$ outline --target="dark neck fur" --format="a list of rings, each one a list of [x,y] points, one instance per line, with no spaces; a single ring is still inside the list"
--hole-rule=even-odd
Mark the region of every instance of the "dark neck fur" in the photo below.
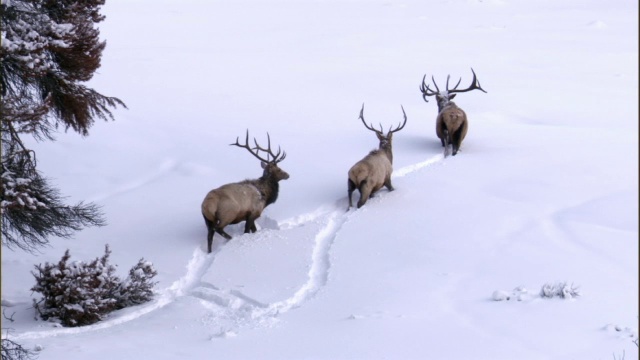
[[[277,200],[279,192],[279,182],[272,177],[268,175],[263,175],[261,178],[253,180],[248,180],[248,182],[255,186],[265,200],[265,206],[269,205],[273,203]]]

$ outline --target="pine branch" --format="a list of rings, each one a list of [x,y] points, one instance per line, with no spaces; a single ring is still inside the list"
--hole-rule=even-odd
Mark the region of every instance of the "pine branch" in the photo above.
[[[35,354],[32,352],[26,349],[19,344],[7,338],[3,338],[1,341],[0,351],[2,360],[28,360],[35,359]]]

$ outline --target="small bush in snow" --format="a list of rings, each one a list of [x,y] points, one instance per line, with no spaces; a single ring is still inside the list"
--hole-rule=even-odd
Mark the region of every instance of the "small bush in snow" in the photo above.
[[[140,259],[138,263],[129,271],[129,276],[119,285],[118,292],[118,300],[117,307],[122,308],[143,303],[151,300],[153,296],[153,286],[158,282],[152,282],[153,277],[157,276],[157,272],[151,263]]]
[[[565,299],[569,299],[580,296],[579,288],[572,285],[570,285],[565,282],[560,282],[556,284],[552,284],[548,283],[543,286],[540,292],[540,296],[544,298],[548,298],[559,297]]]
[[[42,319],[57,322],[69,327],[87,325],[94,323],[103,319],[106,314],[114,310],[151,300],[154,283],[150,281],[157,273],[153,268],[152,264],[141,259],[138,264],[131,269],[129,277],[122,281],[115,274],[115,266],[108,263],[111,252],[107,244],[104,256],[87,263],[79,261],[69,262],[70,256],[68,249],[57,264],[36,265],[37,272],[32,272],[36,280],[36,284],[31,290],[42,294],[43,298],[38,301],[34,300],[34,307]]]
[[[115,267],[107,262],[111,252],[107,245],[104,257],[98,258],[87,264],[79,261],[69,262],[70,254],[68,249],[57,264],[36,265],[37,272],[32,272],[36,280],[36,284],[31,290],[42,294],[44,298],[39,301],[34,300],[34,307],[41,317],[46,320],[58,321],[65,326],[76,326],[92,324],[102,319],[104,314],[114,310],[117,302],[114,295],[120,281],[115,275]]]

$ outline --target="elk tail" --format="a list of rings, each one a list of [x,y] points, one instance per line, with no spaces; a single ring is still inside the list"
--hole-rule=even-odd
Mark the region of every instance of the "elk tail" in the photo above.
[[[218,217],[218,205],[216,201],[210,201],[205,204],[203,204],[202,209],[202,213],[205,223],[207,227],[213,226],[217,226],[218,222],[219,222]],[[211,219],[208,218],[207,215],[213,218]]]

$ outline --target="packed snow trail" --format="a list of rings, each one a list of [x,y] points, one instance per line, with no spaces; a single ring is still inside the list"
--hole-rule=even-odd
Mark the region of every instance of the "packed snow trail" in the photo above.
[[[315,244],[312,256],[312,264],[308,274],[308,281],[295,293],[290,298],[271,304],[268,308],[263,311],[258,311],[255,315],[275,315],[286,312],[299,306],[312,297],[327,283],[330,265],[330,250],[339,231],[348,218],[342,210],[336,210],[326,215],[323,221],[326,225],[315,235]]]
[[[214,289],[215,295],[208,291],[210,297],[216,305],[229,304],[241,308],[243,312],[249,312],[254,324],[263,323],[267,317],[274,317],[299,307],[312,298],[327,284],[331,265],[330,260],[330,253],[332,245],[340,230],[350,217],[352,211],[345,212],[345,201],[337,201],[334,205],[321,207],[315,211],[286,220],[279,223],[279,229],[286,229],[304,225],[313,221],[319,221],[324,225],[315,235],[310,267],[307,277],[307,281],[293,294],[288,298],[266,305],[253,298],[248,302],[249,298],[240,292],[225,291],[220,289]],[[425,161],[404,167],[394,171],[392,178],[402,177],[443,160],[444,155],[436,155]],[[195,289],[195,296],[204,300],[201,289]],[[237,333],[237,328],[230,331]],[[224,300],[219,297],[223,294]]]
[[[226,313],[226,317],[237,319],[228,332],[235,333],[240,325],[257,325],[288,311],[299,307],[314,297],[327,283],[331,265],[330,260],[331,248],[341,228],[347,221],[354,210],[346,211],[346,201],[340,200],[331,205],[324,205],[313,211],[278,223],[278,229],[288,229],[301,226],[313,222],[319,222],[323,225],[315,235],[310,267],[307,276],[307,281],[303,284],[288,298],[268,304],[263,303],[258,299],[254,299],[236,290],[223,289],[202,281],[203,276],[207,273],[215,261],[216,255],[222,249],[221,245],[215,246],[211,254],[206,254],[199,246],[195,249],[189,262],[186,266],[186,274],[166,288],[160,291],[154,300],[146,304],[122,310],[123,314],[92,325],[74,328],[58,328],[50,330],[25,332],[21,334],[12,334],[13,340],[37,339],[70,334],[75,334],[104,329],[132,321],[166,306],[185,296],[190,296],[200,299],[203,306],[213,311]],[[442,161],[445,157],[440,154],[419,163],[409,165],[394,171],[392,178],[403,177],[421,169]],[[228,316],[231,312],[235,316]]]

